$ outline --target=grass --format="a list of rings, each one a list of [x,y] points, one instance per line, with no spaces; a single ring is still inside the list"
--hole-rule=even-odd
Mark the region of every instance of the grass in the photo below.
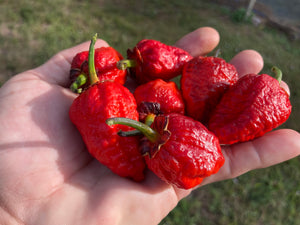
[[[218,47],[222,50],[222,57],[229,61],[237,52],[246,49],[254,49],[260,52],[265,60],[265,66],[263,72],[269,73],[271,66],[275,65],[281,68],[284,73],[284,80],[290,85],[293,110],[291,117],[283,126],[300,131],[300,80],[299,71],[300,45],[299,41],[291,41],[283,34],[273,29],[265,27],[255,27],[248,23],[237,23],[231,20],[231,10],[202,0],[169,1],[155,0],[150,1],[92,0],[52,0],[36,1],[0,0],[0,72],[0,82],[4,82],[10,77],[17,73],[40,65],[57,52],[85,41],[90,40],[91,36],[96,32],[110,44],[124,54],[128,48],[133,47],[140,39],[149,38],[160,40],[168,44],[172,44],[185,34],[201,26],[213,26],[220,32],[221,41]],[[187,198],[181,201],[175,209],[162,221],[160,225],[192,224],[202,225],[235,225],[240,224],[249,225],[266,224],[279,225],[283,224],[292,225],[300,224],[300,216],[298,212],[300,208],[300,158],[292,160],[267,169],[253,171],[238,178],[221,182],[206,186],[194,192]]]
[[[178,205],[160,225],[177,225],[182,224],[209,225],[224,224],[236,225],[243,224],[250,225],[265,224],[280,225],[285,224],[294,225],[299,224],[300,220],[298,210],[300,206],[299,173],[299,159],[266,169],[254,171],[238,178],[209,185],[199,189],[186,199],[182,200]],[[288,177],[289,171],[293,171]]]

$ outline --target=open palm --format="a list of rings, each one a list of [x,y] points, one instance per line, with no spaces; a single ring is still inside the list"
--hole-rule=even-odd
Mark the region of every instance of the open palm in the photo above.
[[[69,84],[68,76],[71,58],[78,52],[88,49],[89,41],[73,48],[65,50],[59,53],[42,66],[15,76],[1,87],[0,94],[0,224],[59,224],[63,225],[90,224],[157,224],[162,219],[175,207],[179,200],[191,192],[180,190],[159,180],[155,175],[148,171],[145,181],[138,183],[117,176],[90,156],[74,125],[70,122],[68,114],[69,107],[76,96],[66,88]],[[240,175],[252,169],[269,166],[297,156],[300,152],[299,133],[291,130],[278,130],[253,141],[222,148],[226,159],[226,163],[219,173],[204,180],[202,185]],[[176,45],[185,49],[194,55],[203,55],[209,52],[218,44],[219,39],[217,32],[210,28],[201,28],[179,40]],[[259,54],[253,51],[243,51],[231,60],[241,75],[249,72],[258,73],[263,66],[263,62]],[[95,47],[108,45],[105,41],[99,40]]]

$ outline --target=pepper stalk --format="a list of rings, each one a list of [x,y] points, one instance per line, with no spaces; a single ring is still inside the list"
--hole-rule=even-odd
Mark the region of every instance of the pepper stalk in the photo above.
[[[123,137],[134,136],[135,136],[143,134],[140,130],[136,129],[135,130],[127,131],[121,131],[123,130],[118,131],[118,135]],[[154,120],[156,116],[157,115],[150,113],[152,114],[148,114],[145,120],[145,125],[148,125],[150,127]]]
[[[96,72],[95,67],[95,62],[94,58],[95,54],[95,44],[97,40],[97,33],[96,33],[91,40],[91,42],[89,47],[88,64],[89,72],[90,82],[91,84],[95,84],[95,83],[99,82],[99,79]]]
[[[89,49],[88,61],[89,75],[90,83],[93,84],[99,81],[99,79],[96,72],[95,67],[94,57],[95,53],[95,44],[97,40],[97,32],[92,38]],[[87,81],[87,75],[81,73],[71,85],[70,88],[74,93],[78,93],[78,94],[82,92],[82,88],[81,88]]]
[[[137,66],[137,64],[136,60],[132,59],[123,59],[125,60],[121,60],[117,62],[117,68],[121,70],[125,70],[129,68],[132,68]]]
[[[155,156],[159,151],[164,144],[169,140],[171,136],[171,132],[168,129],[169,118],[166,116],[161,116],[155,116],[155,121],[153,121],[153,126],[151,127],[148,125],[138,121],[126,118],[120,117],[110,118],[105,121],[109,125],[120,124],[132,127],[136,129],[142,133],[145,137],[141,139],[143,143],[140,148],[141,154],[144,156],[148,155],[151,158],[155,157]],[[149,142],[145,142],[144,138],[148,139]]]
[[[282,72],[278,67],[274,66],[271,68],[271,70],[275,75],[275,79],[279,81],[280,84],[282,80]]]
[[[79,88],[87,82],[87,78],[86,75],[82,74],[81,73],[71,85],[70,88],[73,92],[77,93],[81,93],[82,92],[82,88]]]
[[[159,139],[160,135],[157,131],[153,130],[149,125],[143,123],[132,119],[121,117],[115,117],[113,118],[109,118],[106,120],[106,124],[110,126],[113,125],[117,124],[129,126],[141,132],[144,136],[148,138],[148,140],[154,143]]]

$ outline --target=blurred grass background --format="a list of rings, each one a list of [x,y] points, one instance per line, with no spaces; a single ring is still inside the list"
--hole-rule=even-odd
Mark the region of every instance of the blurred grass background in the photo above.
[[[0,0],[0,85],[16,73],[35,67],[43,63],[60,50],[71,47],[82,42],[90,40],[91,36],[97,32],[99,36],[125,55],[127,48],[132,48],[139,40],[146,38],[159,40],[168,44],[172,44],[184,35],[202,26],[212,26],[218,30],[221,37],[220,47],[224,59],[229,60],[238,52],[245,49],[255,49],[261,53],[265,61],[263,72],[269,73],[271,66],[275,65],[281,68],[284,75],[284,79],[290,86],[293,112],[290,118],[282,127],[287,127],[300,131],[300,66],[299,62],[300,54],[300,41],[290,41],[286,35],[277,30],[262,26],[256,27],[250,23],[242,22],[237,22],[231,9],[203,0],[175,0],[171,1],[155,0],[150,1],[142,0],[137,1],[131,0],[124,1],[118,0],[32,0],[23,1],[15,0]],[[194,224],[199,225],[257,225],[261,224],[268,225],[295,225],[300,224],[300,157],[267,169],[252,171],[238,178],[209,185],[196,190],[187,198],[181,201],[175,209],[162,221],[160,225]]]

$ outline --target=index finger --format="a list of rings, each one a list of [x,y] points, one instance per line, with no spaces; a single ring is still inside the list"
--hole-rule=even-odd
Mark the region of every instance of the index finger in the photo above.
[[[208,27],[201,27],[186,35],[176,42],[175,45],[176,46],[183,49],[188,52],[194,57],[202,55],[205,55],[213,50],[219,43],[220,37],[218,32],[214,28]]]

